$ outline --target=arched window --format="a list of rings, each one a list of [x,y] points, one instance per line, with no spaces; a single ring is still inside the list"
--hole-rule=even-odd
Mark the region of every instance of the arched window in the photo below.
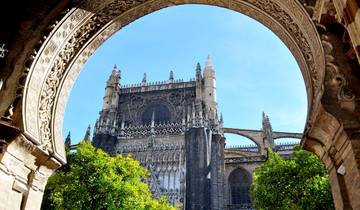
[[[142,115],[142,120],[144,124],[150,124],[152,119],[152,115],[154,112],[154,120],[156,123],[163,122],[169,122],[171,119],[171,115],[169,110],[167,106],[162,104],[150,104],[145,110]]]
[[[230,195],[230,200],[232,205],[241,206],[245,207],[250,206],[251,202],[251,201],[249,193],[251,182],[252,182],[251,175],[249,172],[241,168],[238,168],[231,172],[231,173],[229,177]]]

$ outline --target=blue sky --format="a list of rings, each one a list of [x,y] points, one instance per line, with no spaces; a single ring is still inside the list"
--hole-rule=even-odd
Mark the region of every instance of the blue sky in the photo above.
[[[211,55],[217,78],[217,95],[219,106],[219,111],[223,113],[225,127],[256,129],[261,129],[262,110],[268,114],[274,130],[293,132],[302,132],[305,125],[307,106],[306,92],[304,82],[299,68],[292,54],[277,36],[267,28],[258,22],[246,16],[236,12],[218,7],[198,5],[184,5],[164,9],[141,18],[125,27],[107,40],[90,58],[85,65],[76,82],[70,95],[66,110],[63,128],[64,139],[70,130],[73,143],[83,139],[88,124],[93,127],[101,109],[106,82],[115,63],[122,72],[121,84],[140,83],[145,71],[148,81],[158,81],[167,80],[170,70],[174,70],[174,78],[187,80],[195,77],[195,69],[197,61],[204,67],[207,55]],[[228,144],[246,144],[251,143],[243,138],[228,135]]]

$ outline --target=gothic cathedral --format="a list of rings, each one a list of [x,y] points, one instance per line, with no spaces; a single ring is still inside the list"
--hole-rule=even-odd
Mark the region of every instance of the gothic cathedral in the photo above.
[[[102,109],[94,128],[93,145],[102,149],[112,155],[121,154],[130,155],[150,170],[151,174],[147,181],[155,198],[166,196],[171,204],[175,206],[182,206],[187,210],[251,209],[251,202],[249,194],[249,189],[252,179],[251,174],[254,168],[266,160],[266,148],[271,147],[286,157],[291,155],[293,144],[277,145],[273,142],[275,138],[288,137],[301,138],[301,134],[278,132],[273,132],[268,117],[263,113],[263,130],[232,129],[223,127],[223,118],[218,113],[218,105],[216,97],[216,80],[215,71],[209,56],[202,72],[199,62],[197,65],[195,78],[188,81],[175,79],[171,71],[168,80],[159,82],[148,82],[145,73],[141,83],[134,85],[121,85],[121,73],[115,65],[106,85]],[[225,140],[224,133],[232,133],[249,137],[255,142],[257,146],[244,146],[225,148]]]

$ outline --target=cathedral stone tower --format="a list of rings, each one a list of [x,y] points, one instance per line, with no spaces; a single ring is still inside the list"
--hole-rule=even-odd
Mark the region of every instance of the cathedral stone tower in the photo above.
[[[204,89],[202,98],[203,96],[204,103],[206,103],[209,110],[210,118],[214,120],[217,110],[216,90],[216,81],[215,70],[212,63],[210,56],[208,56],[205,66],[203,79],[204,85],[203,89]]]
[[[199,63],[196,67],[195,79],[188,81],[174,79],[174,74],[171,70],[168,80],[157,82],[148,82],[146,72],[140,84],[120,85],[120,73],[115,66],[107,82],[103,104],[100,116],[95,125],[93,142],[94,146],[102,148],[113,156],[119,153],[125,155],[130,154],[152,172],[148,182],[155,197],[167,196],[172,204],[182,203],[188,209],[209,209],[211,205],[211,198],[223,185],[219,180],[219,173],[223,172],[220,166],[218,158],[223,156],[223,150],[224,144],[220,121],[217,116],[216,87],[215,72],[209,57],[205,65],[203,76]],[[209,169],[212,161],[217,163],[210,171]],[[216,190],[209,193],[211,186],[216,186]],[[210,158],[212,152],[218,153],[214,157]]]
[[[105,89],[105,94],[103,100],[103,110],[107,110],[116,109],[118,104],[119,94],[118,90],[119,92],[120,84],[121,74],[120,70],[118,70],[116,64],[113,69],[112,73],[109,78]]]
[[[249,192],[251,181],[251,172],[260,164],[266,160],[266,148],[271,147],[285,157],[291,155],[293,145],[276,145],[274,139],[284,136],[302,136],[298,134],[273,131],[268,116],[263,113],[263,125],[261,130],[254,130],[223,128],[223,121],[222,116],[218,117],[218,106],[216,98],[216,80],[215,71],[209,56],[202,71],[199,62],[196,66],[195,78],[185,81],[174,78],[174,74],[171,70],[167,80],[156,82],[148,82],[146,72],[138,84],[120,85],[121,74],[115,65],[106,85],[103,106],[94,129],[93,144],[112,155],[120,154],[125,155],[131,155],[151,172],[147,181],[155,198],[166,196],[172,205],[177,205],[181,204],[185,210],[251,209],[251,203]],[[250,137],[255,141],[256,146],[236,146],[225,149],[224,131]],[[90,127],[85,135],[89,137]]]

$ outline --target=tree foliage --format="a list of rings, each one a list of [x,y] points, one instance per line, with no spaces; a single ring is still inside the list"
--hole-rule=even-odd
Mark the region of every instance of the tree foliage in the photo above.
[[[334,209],[332,196],[330,188],[328,173],[321,162],[318,157],[313,154],[298,147],[296,147],[294,151],[293,158],[290,160],[285,160],[276,153],[270,150],[269,151],[269,158],[264,164],[255,170],[253,177],[253,183],[251,187],[251,194],[253,201],[254,208],[258,210],[309,210],[327,210]]]
[[[127,210],[169,210],[174,209],[165,198],[157,200],[153,199],[151,194],[147,185],[139,180],[148,177],[148,171],[144,168],[140,166],[139,162],[129,157],[124,157],[120,155],[112,157],[100,149],[94,147],[89,143],[83,142],[79,144],[75,153],[68,152],[68,164],[59,169],[54,175],[49,178],[45,191],[42,209],[48,210],[52,209],[97,210],[103,209],[110,210],[120,209]]]

